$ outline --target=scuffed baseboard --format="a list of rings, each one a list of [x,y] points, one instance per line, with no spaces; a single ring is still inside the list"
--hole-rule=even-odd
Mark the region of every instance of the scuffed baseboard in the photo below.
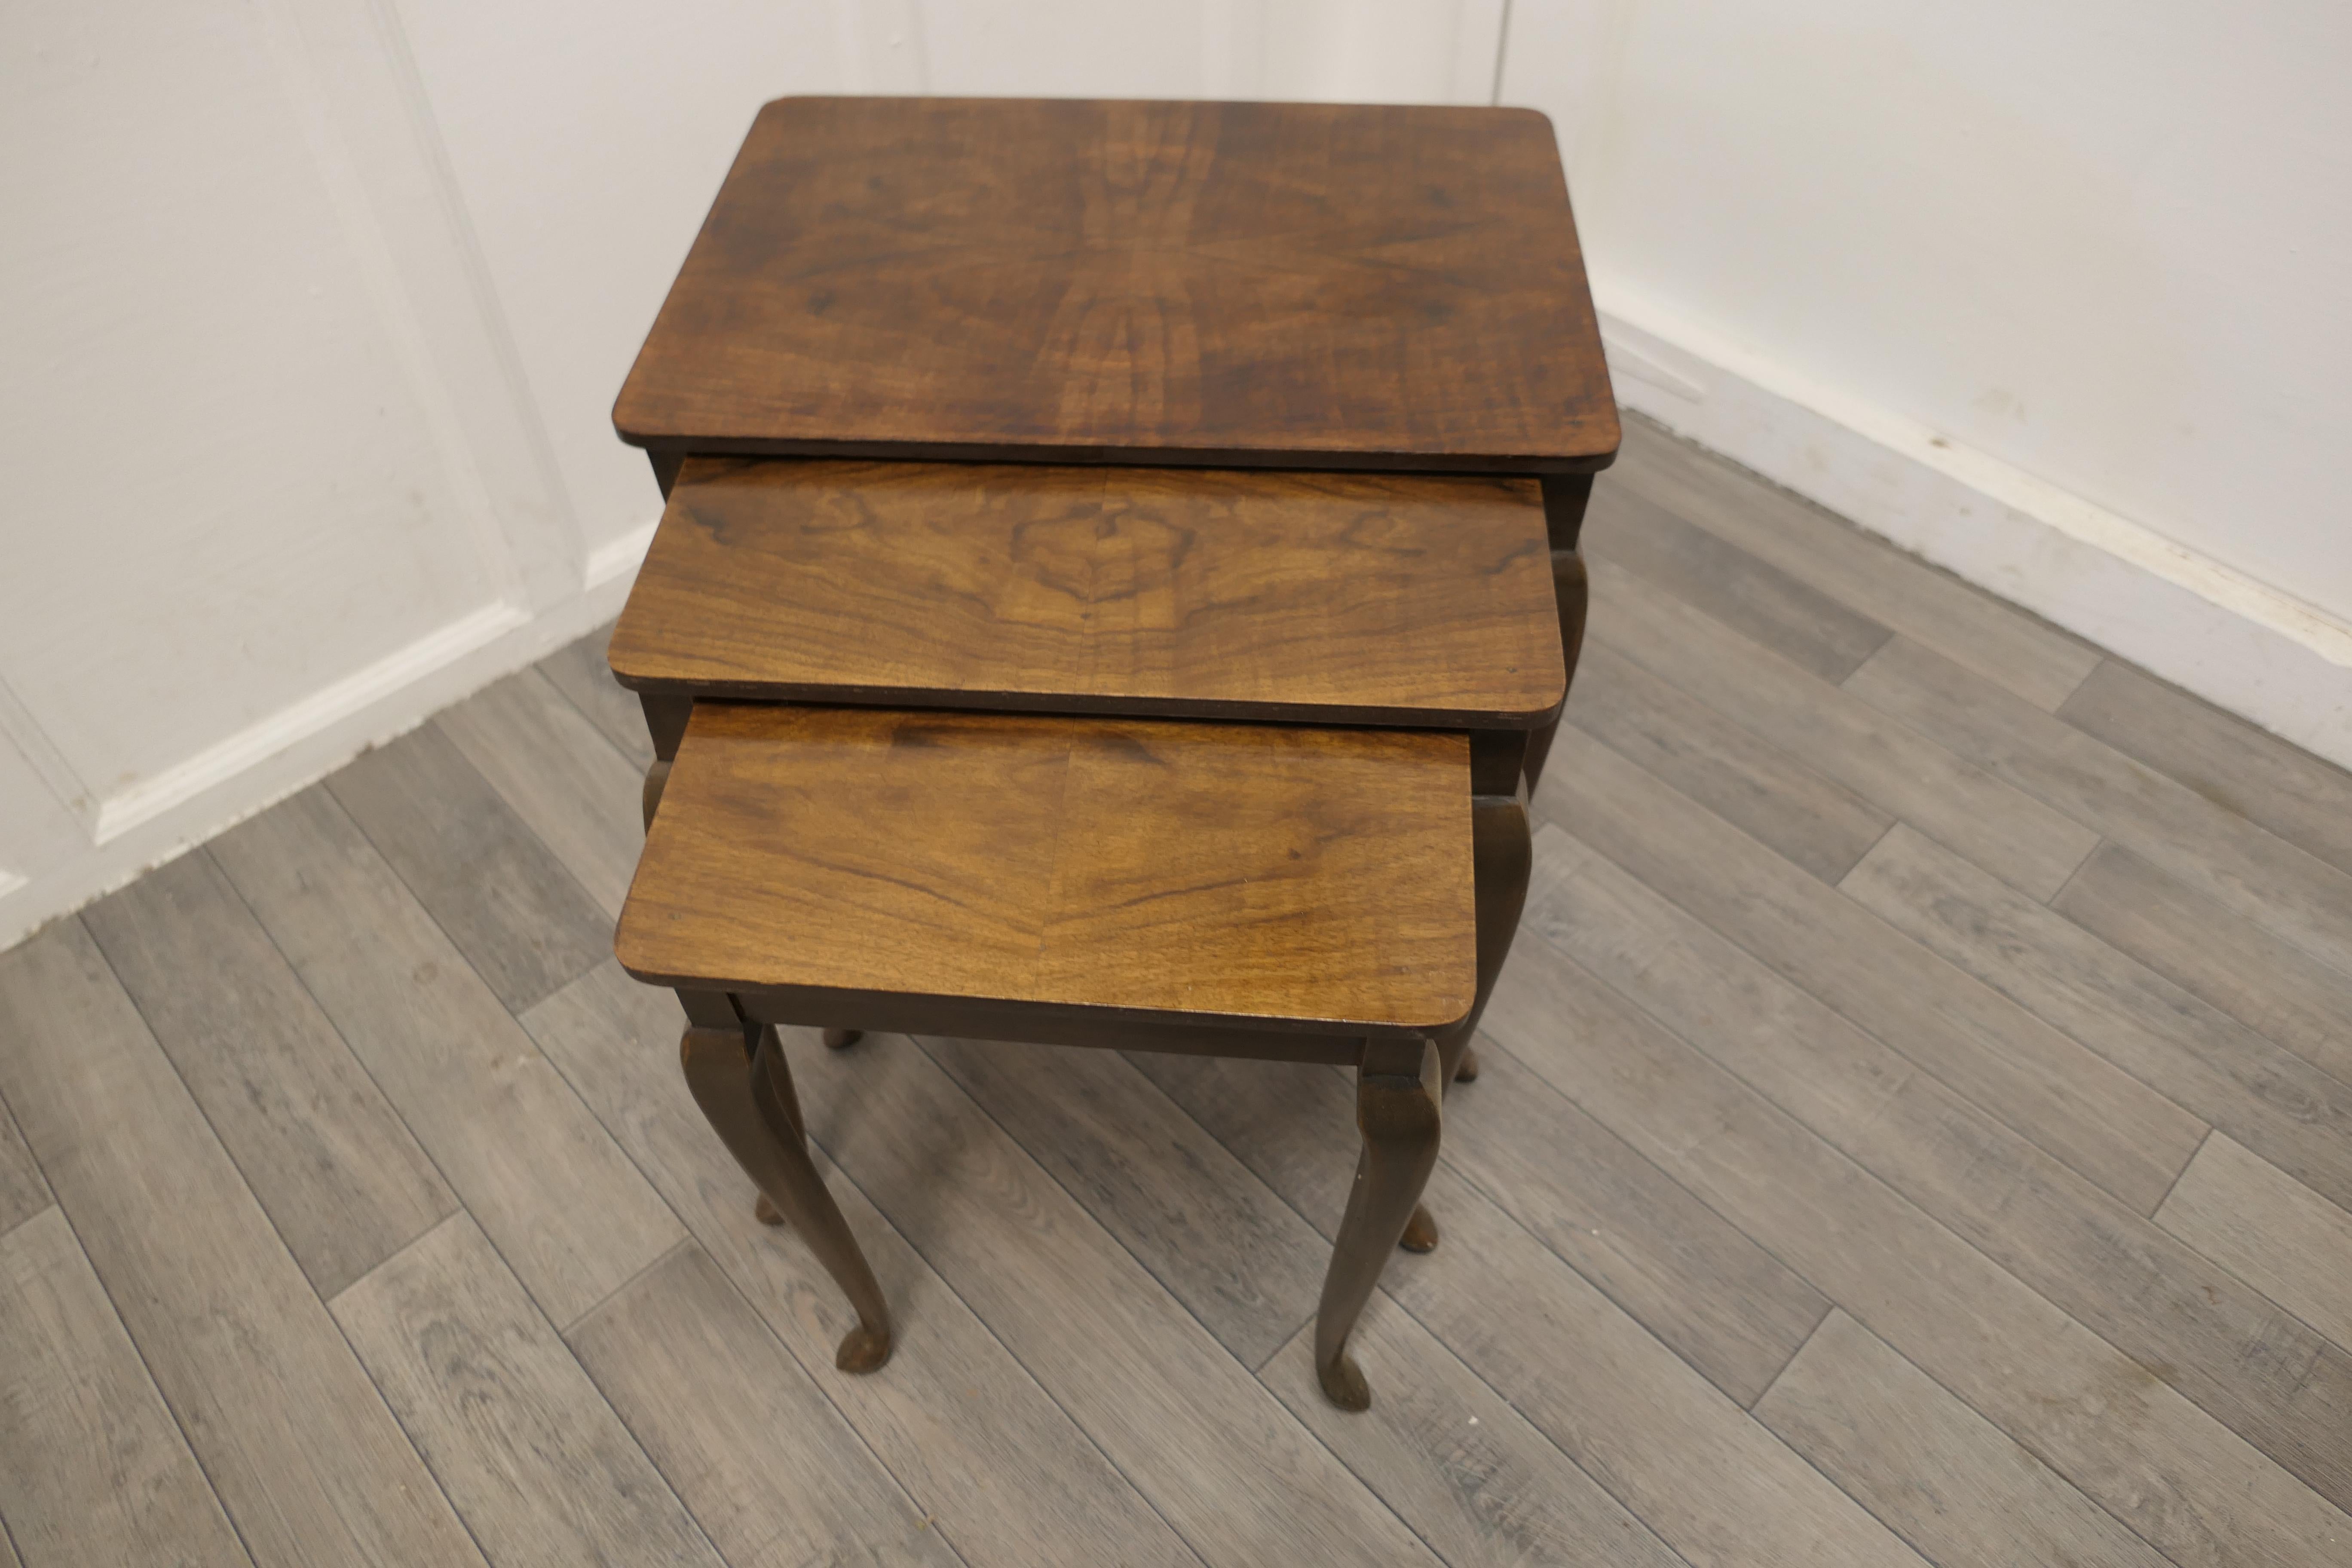
[[[401,735],[488,684],[534,662],[619,613],[652,532],[650,524],[597,550],[583,591],[532,616],[501,603],[475,611],[175,767],[134,796],[109,798],[95,812],[88,839],[55,861],[26,872],[0,866],[0,950],[311,784],[364,751]]]
[[[2352,625],[1908,418],[1801,375],[1596,280],[1612,376],[1620,402],[1909,551],[2322,757],[2352,768]]]

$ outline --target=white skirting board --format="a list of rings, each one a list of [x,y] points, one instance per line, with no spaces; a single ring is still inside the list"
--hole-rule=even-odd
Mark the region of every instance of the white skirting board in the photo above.
[[[1926,426],[1798,374],[1596,280],[1613,383],[1621,403],[1948,570],[2324,758],[2352,768],[2352,625],[1983,453],[1957,445]]]
[[[583,590],[534,615],[500,602],[470,613],[148,781],[87,811],[88,842],[32,873],[0,865],[0,950],[314,783],[362,752],[415,728],[444,709],[617,615],[654,531],[650,522],[593,552]]]

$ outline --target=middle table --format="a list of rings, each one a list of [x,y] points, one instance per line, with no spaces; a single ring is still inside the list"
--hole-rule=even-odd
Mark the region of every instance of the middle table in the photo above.
[[[1563,625],[1542,495],[1532,478],[698,458],[685,462],[610,647],[611,668],[643,700],[657,756],[647,781],[648,808],[658,797],[697,697],[1463,731],[1470,735],[1479,1001],[1439,1047],[1447,1079],[1458,1071],[1523,906],[1532,851],[1525,803],[1532,736],[1547,738],[1563,705],[1580,625]]]

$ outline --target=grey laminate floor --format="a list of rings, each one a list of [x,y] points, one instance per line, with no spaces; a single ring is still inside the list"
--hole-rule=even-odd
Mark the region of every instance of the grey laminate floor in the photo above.
[[[1541,799],[1537,885],[1430,1193],[1444,1246],[1395,1262],[1360,1333],[1376,1407],[1342,1416],[1314,1391],[1305,1336],[1353,1158],[1350,1089],[1333,1070],[881,1037],[838,1056],[795,1042],[810,1130],[899,1317],[897,1357],[870,1379],[833,1369],[846,1308],[791,1235],[755,1224],[750,1188],[697,1116],[675,1066],[676,1006],[617,973],[607,935],[635,857],[642,732],[592,638],[0,957],[0,1563],[693,1563],[1379,1564],[2352,1564],[2352,783],[2351,779],[1643,426],[1595,497],[1592,639]]]

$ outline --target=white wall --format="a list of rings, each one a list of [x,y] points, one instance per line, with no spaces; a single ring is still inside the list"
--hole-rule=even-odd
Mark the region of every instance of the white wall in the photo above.
[[[1559,125],[1624,401],[2310,747],[2352,764],[2352,539],[2331,460],[2352,408],[2352,307],[2341,280],[2352,226],[2352,9],[2265,0],[2222,14],[2182,4],[1784,0],[700,0],[667,6],[445,0],[14,0],[0,15],[0,442],[13,492],[0,529],[0,945],[313,778],[615,610],[656,508],[645,464],[610,435],[609,402],[742,130],[761,100],[807,90],[1324,98],[1536,104]]]
[[[2352,517],[2338,455],[2352,420],[2352,9],[2331,0],[2257,0],[2224,9],[2177,1],[1791,0],[1764,7],[1707,0],[1515,0],[1501,92],[1554,116],[1626,401],[2315,750],[2352,765]]]
[[[888,91],[1489,100],[1496,75],[1504,0],[1198,0],[1147,5],[1063,0],[707,0],[659,7],[520,0],[487,6],[453,0],[16,0],[0,12],[0,446],[12,495],[0,526],[0,946],[292,790],[615,611],[658,505],[645,460],[613,437],[608,410],[637,343],[757,105],[791,91]]]

